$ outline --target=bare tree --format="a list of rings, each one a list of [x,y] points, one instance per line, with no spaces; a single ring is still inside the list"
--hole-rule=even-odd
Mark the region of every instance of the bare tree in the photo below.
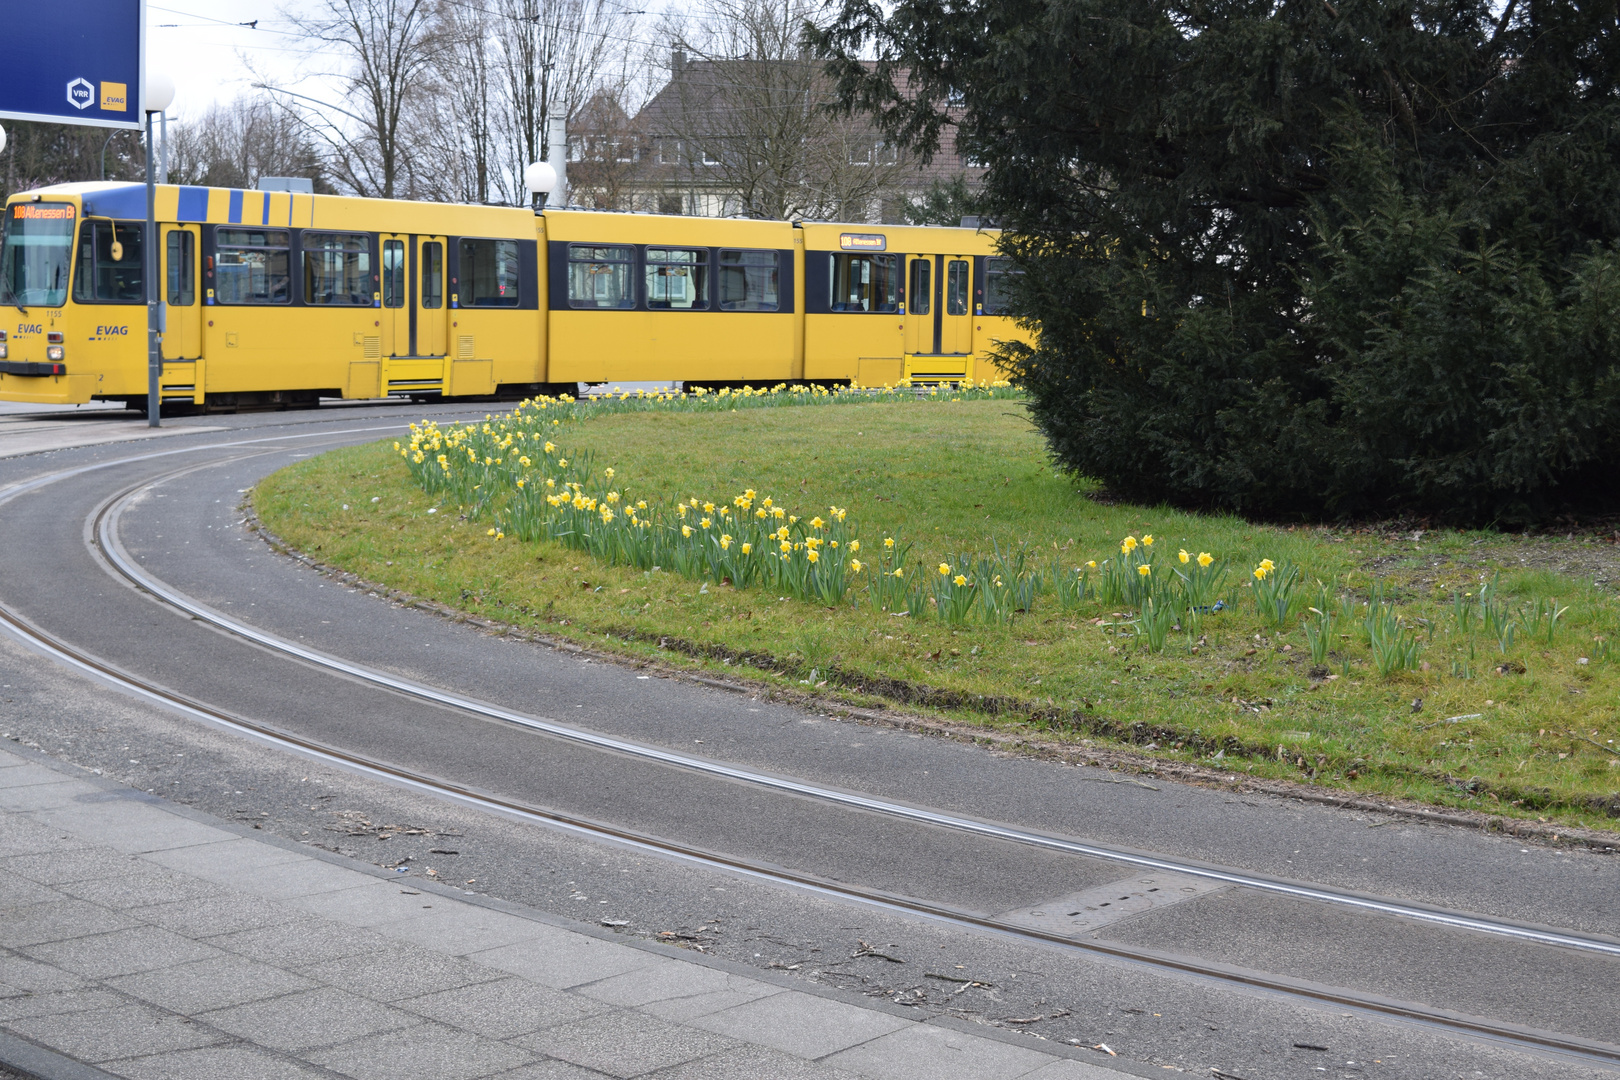
[[[143,174],[145,159],[141,135],[131,131],[109,131],[70,125],[18,121],[7,125],[8,143],[0,158],[0,202],[14,192],[60,183],[104,179],[114,180],[139,179]]]
[[[261,176],[301,176],[311,178],[319,192],[333,190],[324,175],[320,153],[298,117],[267,96],[241,97],[215,106],[199,118],[171,126],[170,177],[174,183],[253,188]]]
[[[676,43],[669,86],[654,100],[650,122],[661,162],[676,165],[690,188],[734,199],[740,212],[760,218],[868,217],[874,204],[894,190],[905,167],[899,154],[862,120],[843,120],[832,114],[833,87],[821,67],[801,49],[801,34],[820,9],[812,0],[703,0],[695,34],[679,26],[667,27]]]
[[[301,30],[312,46],[348,57],[347,69],[339,74],[345,84],[345,108],[338,110],[351,124],[330,115],[331,108],[310,107],[310,99],[286,90],[280,92],[297,105],[310,131],[328,146],[332,171],[343,184],[361,195],[392,198],[402,193],[401,179],[408,171],[408,145],[404,138],[407,108],[415,95],[424,87],[438,58],[439,43],[432,31],[434,6],[430,0],[315,0],[312,13],[288,10],[285,17]]]
[[[402,140],[409,145],[410,196],[433,200],[490,203],[500,171],[499,119],[496,87],[498,56],[491,24],[497,19],[487,9],[455,0],[438,0],[433,15],[432,34],[437,44],[436,61],[430,76],[409,102]]]
[[[525,201],[522,174],[528,164],[562,152],[563,148],[549,146],[548,117],[570,118],[577,114],[615,63],[622,62],[630,20],[617,0],[495,0],[497,42],[500,54],[497,95],[501,101],[505,129],[503,192],[514,204]]]

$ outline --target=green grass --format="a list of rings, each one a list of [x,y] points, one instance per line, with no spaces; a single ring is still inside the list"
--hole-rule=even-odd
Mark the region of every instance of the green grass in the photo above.
[[[1514,539],[1486,532],[1397,533],[1261,526],[1240,519],[1096,500],[1090,489],[1054,472],[1018,400],[865,403],[827,408],[644,409],[555,426],[560,452],[616,470],[615,487],[654,506],[691,498],[724,504],[748,487],[805,517],[844,506],[866,550],[891,531],[913,542],[912,563],[1023,545],[1040,565],[1071,568],[1116,555],[1122,536],[1153,534],[1156,552],[1208,551],[1230,567],[1225,610],[1204,617],[1196,634],[1170,629],[1162,653],[1149,649],[1134,608],[1087,598],[1068,608],[1048,594],[1009,624],[902,617],[862,604],[823,605],[604,562],[555,542],[488,537],[500,499],[468,518],[452,500],[423,493],[389,443],[335,452],[286,468],[255,489],[255,506],[268,527],[292,545],[367,578],[471,612],[616,650],[806,689],[819,686],[862,704],[889,703],[1062,740],[1113,742],[1256,776],[1281,777],[1344,789],[1611,829],[1620,810],[1617,702],[1620,671],[1603,650],[1618,626],[1614,595],[1593,581],[1613,577],[1614,549],[1578,540]],[[1382,676],[1360,623],[1375,589],[1393,601],[1419,667]],[[1301,569],[1300,599],[1280,630],[1259,617],[1247,573],[1263,557]],[[1474,615],[1466,627],[1453,618],[1452,593],[1477,593],[1492,581],[1520,624],[1506,654]],[[1325,666],[1314,666],[1300,618],[1321,590],[1336,615]],[[1566,608],[1550,639],[1530,633],[1526,614],[1554,598]]]

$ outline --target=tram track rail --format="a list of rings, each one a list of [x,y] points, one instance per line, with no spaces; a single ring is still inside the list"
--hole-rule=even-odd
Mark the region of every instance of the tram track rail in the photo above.
[[[731,874],[977,931],[1363,1012],[1608,1065],[1620,1065],[1619,1045],[1150,948],[1045,932],[933,902],[824,878],[792,868],[741,858],[513,798],[312,739],[189,697],[74,647],[0,601],[0,628],[62,664],[165,708],[270,745],[459,804]],[[680,753],[521,713],[356,664],[231,619],[147,572],[123,545],[118,533],[122,513],[141,494],[184,475],[282,449],[271,446],[177,468],[131,485],[102,500],[85,520],[84,538],[107,571],[166,607],[276,654],[400,695],[609,752],[858,810],[1146,870],[1180,873],[1224,884],[1516,941],[1620,958],[1620,942],[1295,882],[1064,837],[867,796]],[[0,507],[18,495],[98,469],[203,449],[238,449],[302,438],[346,439],[389,426],[246,440],[141,454],[50,474],[0,490]]]

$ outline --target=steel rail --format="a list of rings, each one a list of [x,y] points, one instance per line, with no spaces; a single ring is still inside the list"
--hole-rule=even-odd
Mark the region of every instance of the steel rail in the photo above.
[[[548,718],[531,716],[361,665],[296,643],[225,616],[145,571],[123,546],[117,532],[123,509],[140,493],[172,478],[165,476],[143,482],[106,500],[93,514],[98,548],[111,566],[129,582],[180,611],[275,652],[427,702],[596,748],[764,788],[920,823],[1069,854],[1121,863],[1143,869],[1179,873],[1250,889],[1462,930],[1620,958],[1620,942],[1300,883],[1059,836],[846,791],[720,762],[608,735]]]
[[[814,894],[1091,955],[1440,1028],[1495,1042],[1609,1064],[1620,1064],[1620,1046],[1525,1026],[1161,951],[1062,936],[1004,923],[952,907],[823,879],[810,874],[733,857],[497,795],[344,750],[221,710],[133,675],[63,642],[0,602],[0,630],[59,662],[164,708],[321,762],[463,805],[528,821],[574,835]]]

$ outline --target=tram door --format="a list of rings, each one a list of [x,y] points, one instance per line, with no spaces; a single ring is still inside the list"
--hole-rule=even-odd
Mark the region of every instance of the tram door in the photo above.
[[[163,245],[161,249],[163,262],[161,299],[167,303],[166,326],[162,340],[162,355],[165,360],[196,360],[202,354],[202,309],[197,296],[197,265],[200,248],[200,227],[196,225],[172,225],[163,227]]]
[[[923,354],[935,352],[935,327],[933,297],[934,256],[908,256],[906,272],[906,311],[904,323],[904,351],[908,354]]]
[[[412,326],[407,252],[411,241],[407,235],[382,234],[381,239],[381,308],[379,314],[381,337],[381,355],[390,358],[415,355],[411,338]]]
[[[417,294],[416,355],[442,357],[448,355],[448,321],[446,308],[445,267],[446,238],[441,236],[417,237],[416,268]]]
[[[940,339],[938,351],[945,354],[964,354],[972,352],[971,298],[971,260],[958,256],[944,256],[941,282],[943,286],[942,307],[940,318]]]

